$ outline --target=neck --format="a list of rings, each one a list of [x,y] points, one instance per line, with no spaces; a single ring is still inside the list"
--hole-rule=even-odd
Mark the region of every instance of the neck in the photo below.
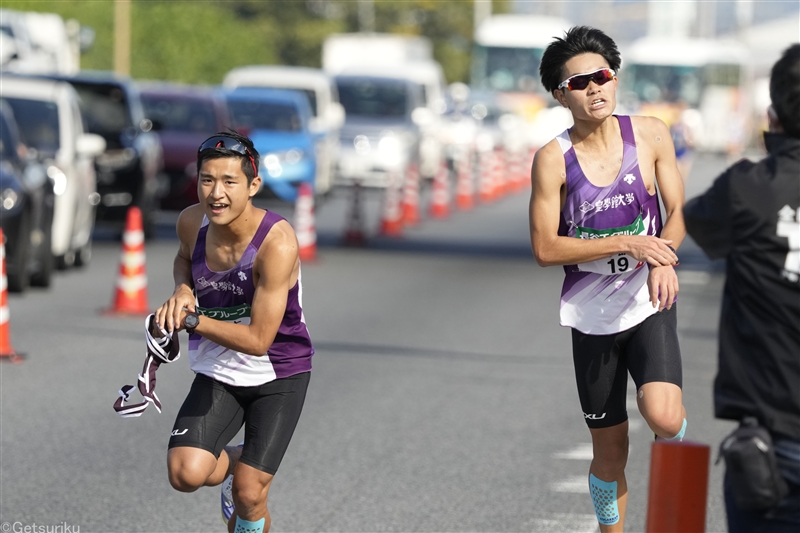
[[[617,121],[612,115],[600,121],[574,119],[574,125],[571,129],[571,135],[573,139],[573,143],[580,143],[588,147],[594,147],[601,149],[610,147],[616,140],[619,136],[619,129]]]
[[[261,210],[249,202],[246,208],[238,217],[227,224],[221,225],[210,223],[210,228],[218,239],[223,239],[233,244],[239,241],[249,241],[261,220],[257,213]]]

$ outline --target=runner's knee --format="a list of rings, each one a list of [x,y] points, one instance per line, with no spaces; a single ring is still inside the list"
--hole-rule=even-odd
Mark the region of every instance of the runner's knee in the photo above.
[[[250,514],[246,511],[265,505],[268,492],[268,485],[264,485],[256,482],[246,483],[237,483],[235,475],[232,490],[232,495],[238,512],[245,515]]]
[[[208,456],[191,453],[185,450],[177,453],[172,449],[168,456],[168,476],[171,486],[176,490],[183,492],[193,492],[205,485],[209,475],[213,472],[215,461],[212,454],[199,450]]]

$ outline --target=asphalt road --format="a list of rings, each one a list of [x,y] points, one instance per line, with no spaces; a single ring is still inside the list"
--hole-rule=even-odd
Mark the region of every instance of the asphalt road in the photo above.
[[[591,447],[574,386],[569,331],[558,326],[558,298],[563,274],[560,268],[539,268],[531,257],[527,226],[527,192],[439,221],[427,220],[398,239],[376,237],[381,196],[369,192],[361,198],[368,248],[339,247],[347,219],[351,193],[342,189],[317,208],[319,260],[303,265],[304,309],[317,353],[305,410],[269,496],[274,531],[500,531],[589,532],[598,530],[586,483]],[[11,343],[27,356],[22,364],[0,363],[0,527],[61,526],[61,532],[223,532],[217,487],[186,494],[173,491],[166,480],[166,446],[175,416],[192,379],[185,358],[160,370],[157,391],[165,409],[160,415],[152,407],[139,419],[121,419],[111,410],[119,387],[136,379],[143,355],[142,319],[104,316],[100,312],[112,302],[120,255],[119,242],[100,240],[90,266],[58,275],[51,289],[10,296]],[[719,264],[708,262],[690,241],[681,249],[679,327],[684,366],[684,399],[689,416],[687,439],[715,447],[733,425],[713,419],[712,383],[716,368],[716,335],[722,277]],[[627,531],[644,530],[652,436],[635,407],[633,384],[628,386],[631,426]],[[176,247],[171,214],[164,214],[158,237],[146,247],[149,303],[155,308],[171,293],[171,263]],[[711,465],[707,508],[707,532],[725,531],[721,488],[722,467]],[[705,188],[726,163],[717,157],[698,160],[687,185],[689,198]],[[274,209],[291,217],[291,209],[273,204]]]

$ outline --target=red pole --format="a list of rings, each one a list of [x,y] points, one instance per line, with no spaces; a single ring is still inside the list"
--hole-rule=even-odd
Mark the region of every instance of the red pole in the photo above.
[[[706,506],[709,470],[710,446],[689,442],[675,442],[659,440],[652,444],[651,464],[646,533],[701,533],[705,532]]]

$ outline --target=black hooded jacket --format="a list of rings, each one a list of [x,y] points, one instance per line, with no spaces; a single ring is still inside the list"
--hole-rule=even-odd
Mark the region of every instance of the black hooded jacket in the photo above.
[[[715,414],[718,418],[739,420],[746,415],[754,415],[772,432],[800,441],[800,139],[767,132],[765,142],[769,156],[760,162],[741,161],[724,172],[704,194],[688,202],[684,208],[687,231],[711,259],[726,258],[727,264],[719,331],[719,365],[714,387]]]

